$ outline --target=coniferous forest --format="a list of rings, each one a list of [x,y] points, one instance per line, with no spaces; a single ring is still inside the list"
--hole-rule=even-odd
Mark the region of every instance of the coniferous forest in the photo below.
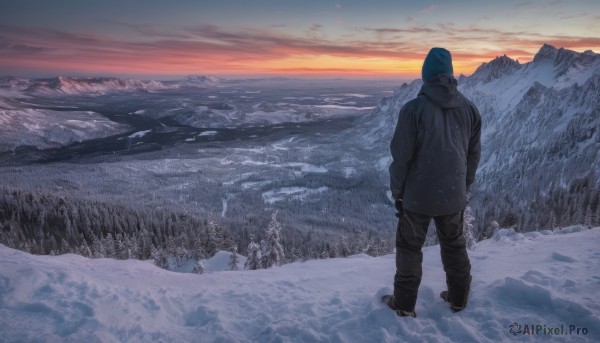
[[[137,209],[95,201],[78,199],[66,196],[1,187],[0,192],[0,244],[35,254],[58,254],[73,253],[92,258],[102,258],[154,260],[155,264],[163,268],[173,268],[191,259],[203,259],[211,257],[219,250],[246,252],[247,247],[257,246],[263,258],[254,269],[300,260],[348,256],[363,252],[375,256],[391,252],[389,243],[378,238],[370,240],[365,232],[357,231],[344,235],[327,233],[322,231],[302,232],[296,229],[285,228],[278,222],[274,213],[264,226],[264,230],[248,229],[236,222],[199,218],[174,211]]]

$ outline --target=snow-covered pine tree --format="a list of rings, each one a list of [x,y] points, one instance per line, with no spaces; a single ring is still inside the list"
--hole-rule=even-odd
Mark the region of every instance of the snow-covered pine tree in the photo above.
[[[48,250],[50,255],[56,255],[58,252],[58,244],[54,236],[50,236],[50,237],[48,240]],[[14,247],[14,242],[13,245]]]
[[[278,212],[274,212],[271,217],[271,220],[267,229],[267,233],[265,242],[263,260],[263,264],[265,268],[269,268],[275,265],[281,265],[285,257],[283,248],[280,242],[280,233],[282,228],[276,217],[277,213]]]
[[[204,264],[202,259],[199,259],[194,267],[193,272],[197,274],[203,274],[205,270]]]
[[[339,251],[341,257],[346,257],[350,255],[350,250],[347,241],[346,237],[343,234],[340,239],[338,251]]]
[[[105,256],[105,250],[103,245],[101,241],[94,235],[93,237],[92,248],[93,253],[92,257],[95,258],[104,258]]]
[[[464,212],[463,217],[463,234],[465,238],[467,247],[470,250],[474,249],[476,241],[476,236],[473,231],[474,229],[473,222],[475,219],[471,210],[470,206],[467,206]]]
[[[331,248],[329,244],[330,243],[325,243],[325,244],[322,249],[320,255],[319,253],[319,258],[322,259],[327,259],[331,257]]]
[[[208,223],[207,228],[207,239],[206,248],[208,255],[212,257],[218,250],[220,246],[221,242],[219,241],[219,237],[217,225],[215,221],[211,219]]]
[[[499,223],[496,221],[491,221],[488,227],[480,234],[480,239],[478,240],[486,239],[490,239],[494,234],[500,227]]]
[[[232,253],[230,256],[230,260],[229,264],[230,270],[234,270],[232,271],[238,270],[238,264],[239,258],[237,252],[237,247],[233,247],[232,249]]]
[[[293,262],[298,261],[303,259],[303,257],[302,250],[299,248],[293,248],[292,251],[292,260]]]
[[[352,247],[351,248],[351,254],[354,254],[365,253],[368,248],[369,244],[368,239],[364,231],[356,231],[354,234]]]
[[[116,251],[114,238],[113,237],[111,233],[109,232],[103,240],[102,238],[102,244],[104,247],[105,253],[105,257],[110,258],[116,258],[116,254],[115,251]]]
[[[159,250],[155,249],[152,253],[152,257],[154,260],[154,264],[159,267],[164,269],[168,269],[169,262],[167,257],[167,253],[163,250]]]
[[[254,242],[254,238],[251,234],[250,239],[251,241],[248,246],[247,251],[247,259],[245,264],[245,268],[251,270],[262,269],[262,261],[261,263],[262,256],[260,246]]]
[[[65,239],[66,238],[61,238],[60,249],[60,254],[64,254],[71,253],[71,251],[70,247],[68,243]]]

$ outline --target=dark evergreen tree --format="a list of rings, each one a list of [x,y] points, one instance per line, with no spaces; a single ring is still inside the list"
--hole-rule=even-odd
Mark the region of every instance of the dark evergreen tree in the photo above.
[[[247,259],[245,264],[245,268],[251,270],[262,269],[262,255],[260,246],[253,241],[253,236],[250,236],[251,241],[248,246],[247,251]]]
[[[239,258],[237,252],[237,247],[233,247],[232,249],[232,253],[230,256],[230,260],[229,264],[230,270],[234,271],[239,269],[238,268]]]

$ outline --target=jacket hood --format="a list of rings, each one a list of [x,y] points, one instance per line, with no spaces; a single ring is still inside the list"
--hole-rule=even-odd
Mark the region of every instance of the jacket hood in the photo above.
[[[425,59],[422,68],[422,78],[424,82],[428,82],[436,76],[441,75],[446,75],[453,76],[453,69],[451,53],[447,50],[443,48],[435,47],[430,50]]]
[[[430,100],[441,108],[455,108],[460,107],[462,103],[459,91],[457,89],[457,81],[452,76],[443,74],[435,77],[423,84],[418,95],[425,95]]]

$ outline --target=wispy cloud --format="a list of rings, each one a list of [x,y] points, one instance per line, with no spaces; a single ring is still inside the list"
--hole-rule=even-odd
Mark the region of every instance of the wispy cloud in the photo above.
[[[322,31],[323,25],[319,24],[314,24],[306,31],[306,36],[312,39],[322,39],[324,38],[324,34]]]
[[[178,31],[172,32],[174,31],[161,30],[151,25],[147,24],[136,24],[128,23],[117,21],[112,21],[112,23],[125,27],[139,34],[147,37],[160,38],[170,38],[183,39],[190,38],[190,36],[184,32]]]
[[[550,36],[524,31],[511,31],[447,23],[436,26],[424,26],[356,28],[348,35],[330,39],[324,34],[322,24],[309,26],[302,35],[291,34],[278,28],[232,30],[213,25],[199,25],[165,33],[148,25],[128,25],[130,29],[140,35],[140,39],[123,39],[90,33],[75,33],[41,28],[0,25],[0,64],[6,68],[29,68],[112,72],[181,74],[197,71],[212,71],[216,73],[315,73],[319,70],[324,73],[365,73],[369,70],[383,74],[388,67],[390,73],[415,71],[430,47],[441,44],[451,49],[455,60],[465,74],[471,72],[480,64],[500,54],[507,54],[513,58],[530,59],[543,43],[579,50],[600,46],[600,38],[559,35]]]
[[[430,13],[434,11],[438,8],[438,6],[434,4],[428,6],[427,7],[420,10],[420,12],[425,13]]]
[[[14,55],[24,54],[33,55],[41,53],[47,50],[46,48],[26,45],[24,44],[0,44],[0,52],[10,54],[16,54]]]
[[[566,15],[560,16],[559,19],[564,20],[575,19],[582,18],[588,16],[588,14],[586,13],[578,13],[580,14]]]

